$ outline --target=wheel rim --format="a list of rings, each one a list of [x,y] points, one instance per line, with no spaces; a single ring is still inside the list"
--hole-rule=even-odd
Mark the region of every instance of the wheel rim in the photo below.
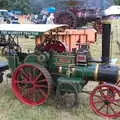
[[[27,64],[23,64],[21,65],[17,68],[13,74],[12,79],[12,87],[13,91],[18,99],[22,102],[28,105],[34,106],[42,104],[47,100],[49,93],[50,95],[51,87],[51,78],[49,74],[46,69],[42,67],[37,65]]]
[[[51,50],[59,52],[59,53],[67,51],[66,50],[66,49],[64,45],[63,46],[62,42],[58,41],[46,41],[44,45],[44,49],[47,51],[50,51]]]
[[[97,114],[103,117],[111,118],[115,118],[120,116],[120,89],[118,87],[108,84],[103,84],[105,85],[100,85],[95,88],[92,92],[90,96],[90,104],[93,111]]]

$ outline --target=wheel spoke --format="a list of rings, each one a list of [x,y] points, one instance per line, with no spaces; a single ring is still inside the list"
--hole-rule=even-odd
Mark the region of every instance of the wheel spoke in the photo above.
[[[39,89],[39,91],[42,95],[43,97],[47,98],[48,97],[48,93],[47,95],[42,89]]]
[[[27,86],[25,85],[22,86],[20,85],[18,86],[20,91],[21,91],[27,88]]]
[[[23,69],[22,67],[21,71],[22,75],[28,80],[29,80],[29,76]]]
[[[104,104],[97,110],[101,111],[105,106],[105,104]]]
[[[120,105],[113,102],[110,104],[114,104],[116,106],[120,107]]]
[[[28,97],[26,98],[33,100],[34,96],[33,96],[35,92],[34,88],[29,88],[26,92],[26,94],[23,93],[24,97]]]
[[[108,89],[101,89],[103,90],[99,90],[100,95],[104,98],[106,98],[106,96],[104,92]]]
[[[110,109],[112,110],[115,115],[116,113],[116,112],[111,105],[110,103],[109,105]]]
[[[34,84],[35,88],[48,88],[48,86],[46,85],[41,85],[35,84],[35,86]]]
[[[34,80],[34,81],[38,81],[40,77],[42,74],[40,72],[39,74]]]
[[[22,83],[20,84],[31,83],[26,79],[19,81],[15,81],[16,84]]]
[[[109,114],[109,107],[110,106],[106,105],[106,113]]]
[[[28,75],[31,81],[33,78],[32,73],[29,72]]]

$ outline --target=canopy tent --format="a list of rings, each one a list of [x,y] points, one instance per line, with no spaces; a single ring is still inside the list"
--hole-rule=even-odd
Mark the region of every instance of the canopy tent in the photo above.
[[[104,14],[103,12],[104,16],[116,15],[120,15],[120,6],[116,5],[112,5],[114,6],[110,6],[108,9],[104,10]]]
[[[39,35],[39,33],[43,33],[51,30],[59,29],[63,27],[67,27],[67,25],[63,25],[49,24],[0,24],[0,32],[4,33],[5,35],[5,33],[8,34],[21,34],[21,35],[25,33],[33,33],[33,35]]]

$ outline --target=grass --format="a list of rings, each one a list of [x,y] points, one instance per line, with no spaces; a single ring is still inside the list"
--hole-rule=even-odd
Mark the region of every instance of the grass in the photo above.
[[[7,81],[5,81],[3,82],[0,87],[1,94],[0,95],[0,120],[68,120],[66,119],[73,120],[104,120],[104,119],[98,116],[90,109],[89,102],[89,96],[83,93],[81,93],[79,94],[80,104],[78,108],[74,108],[70,109],[62,108],[63,109],[59,108],[59,110],[56,106],[55,99],[53,96],[49,98],[47,102],[43,105],[35,107],[30,107],[21,103],[14,95],[11,90],[10,86],[12,86],[8,83],[10,83],[10,78],[7,83]],[[89,88],[90,86],[92,88],[91,84],[89,84]],[[86,89],[88,89],[88,85],[87,87],[86,85]],[[94,82],[93,85],[95,85]]]
[[[31,107],[26,105],[22,103],[16,98],[12,92],[11,85],[11,79],[7,78],[4,75],[4,81],[1,85],[0,83],[0,120],[105,120],[105,119],[95,114],[91,109],[89,103],[89,96],[88,94],[80,93],[79,96],[79,101],[80,103],[78,107],[76,108],[67,109],[67,108],[58,109],[56,106],[55,97],[53,96],[49,98],[47,102],[43,105],[35,107]],[[91,46],[91,50],[92,56],[98,59],[100,58],[101,54],[101,37],[100,35],[96,43],[92,45]],[[34,46],[33,41],[35,40],[31,39],[26,39],[28,40],[21,39],[21,44],[23,49],[25,47],[24,51],[28,52],[26,51],[29,49],[32,53]],[[118,63],[120,63],[119,59],[120,60],[119,50],[115,39],[115,41],[112,41],[112,57],[117,57],[118,59]],[[98,84],[94,82],[90,82],[86,85],[84,89],[87,90],[91,90]],[[5,58],[1,58],[2,61],[7,59],[5,59]],[[120,118],[119,118],[115,120],[120,120]],[[5,74],[7,74],[6,72]]]

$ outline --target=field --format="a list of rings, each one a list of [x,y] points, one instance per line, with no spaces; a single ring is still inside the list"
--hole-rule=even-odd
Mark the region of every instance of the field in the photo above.
[[[45,104],[40,106],[34,107],[30,107],[21,103],[14,95],[12,92],[11,87],[11,80],[10,78],[6,78],[6,74],[4,77],[4,81],[1,85],[0,83],[0,120],[105,120],[105,119],[100,117],[93,112],[90,107],[89,102],[89,95],[84,93],[80,93],[79,96],[79,101],[80,103],[78,107],[73,108],[69,109],[65,108],[58,108],[56,107],[55,98],[54,96],[51,96]],[[97,42],[93,45],[91,46],[91,50],[92,56],[96,58],[97,59],[99,59],[101,55],[101,36],[99,36]],[[33,46],[35,45],[31,44],[34,42],[33,39],[28,39],[26,40],[22,39],[20,44],[22,45],[22,48],[25,47],[24,51],[30,50],[30,52],[33,51]],[[112,41],[112,55],[110,55],[114,58],[118,58],[118,62],[116,63],[120,63],[119,58],[120,60],[120,56],[119,52],[120,52],[116,43],[116,39],[115,41]],[[88,91],[89,90],[91,90],[98,84],[94,82],[90,82],[84,89]],[[5,58],[1,58],[1,61],[6,60]],[[115,120],[120,120],[120,118],[119,118]],[[8,72],[10,71],[5,71]]]

